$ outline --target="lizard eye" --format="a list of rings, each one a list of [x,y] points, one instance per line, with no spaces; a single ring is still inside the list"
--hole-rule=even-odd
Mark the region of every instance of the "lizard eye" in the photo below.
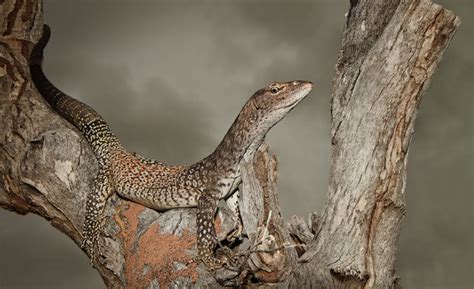
[[[274,88],[271,88],[270,92],[273,94],[277,94],[279,90],[278,89],[277,87],[272,87]]]

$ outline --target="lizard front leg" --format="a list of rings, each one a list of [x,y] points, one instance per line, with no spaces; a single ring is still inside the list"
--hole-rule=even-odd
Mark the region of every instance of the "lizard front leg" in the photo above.
[[[85,220],[83,226],[83,239],[81,247],[86,249],[89,248],[88,252],[89,252],[91,263],[94,266],[98,260],[99,255],[101,254],[100,250],[99,239],[102,223],[103,212],[108,198],[111,196],[114,191],[113,185],[107,171],[103,169],[99,169],[99,172],[94,181],[94,187],[87,197]]]
[[[209,190],[205,190],[198,199],[197,226],[197,236],[198,258],[212,271],[222,267],[222,261],[214,257],[214,250],[218,241],[214,225],[214,219],[217,208],[218,202],[217,194]]]

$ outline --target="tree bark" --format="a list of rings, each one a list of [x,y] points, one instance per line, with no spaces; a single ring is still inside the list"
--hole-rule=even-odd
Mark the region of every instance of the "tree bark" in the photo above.
[[[103,245],[104,253],[97,269],[109,288],[146,288],[195,286],[208,287],[257,283],[299,288],[394,288],[399,285],[395,272],[396,245],[405,208],[404,194],[407,154],[419,103],[443,53],[459,24],[459,19],[451,12],[427,0],[351,0],[333,85],[332,106],[332,161],[328,200],[321,217],[314,213],[307,222],[296,216],[286,223],[280,214],[276,186],[276,160],[263,144],[253,160],[246,160],[242,166],[242,182],[237,193],[219,209],[216,225],[220,241],[230,244],[233,251],[243,253],[247,269],[239,274],[224,269],[218,276],[218,281],[198,262],[192,261],[195,254],[195,209],[180,209],[158,212],[114,196],[107,205]],[[51,221],[52,225],[69,236],[76,244],[80,244],[86,194],[91,188],[97,165],[89,147],[79,132],[70,124],[52,111],[38,93],[31,81],[28,66],[29,52],[42,33],[42,1],[5,0],[1,2],[0,83],[0,207],[23,214],[35,213]],[[237,205],[241,214],[236,218]]]

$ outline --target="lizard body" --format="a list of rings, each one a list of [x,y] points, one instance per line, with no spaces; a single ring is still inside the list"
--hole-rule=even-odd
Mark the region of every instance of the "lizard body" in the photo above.
[[[304,81],[296,81],[272,84],[256,92],[246,103],[223,139],[212,154],[198,162],[187,166],[171,166],[134,155],[126,150],[101,116],[89,106],[65,94],[58,89],[47,79],[42,70],[41,65],[43,50],[50,36],[49,27],[45,25],[43,36],[33,50],[30,62],[30,71],[34,82],[39,92],[56,111],[79,129],[91,147],[98,162],[99,168],[93,190],[87,195],[86,212],[83,231],[83,246],[88,247],[92,263],[97,258],[100,250],[98,242],[101,228],[101,218],[107,199],[115,192],[122,197],[151,208],[161,210],[182,207],[197,207],[197,232],[198,256],[210,269],[221,267],[221,261],[214,257],[214,248],[217,242],[214,226],[214,219],[219,199],[226,197],[235,187],[240,177],[239,165],[243,158],[250,159],[263,141],[268,130],[284,117],[290,110],[310,92],[312,83]]]

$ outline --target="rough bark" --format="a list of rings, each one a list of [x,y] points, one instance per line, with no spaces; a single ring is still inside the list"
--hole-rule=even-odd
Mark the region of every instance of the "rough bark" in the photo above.
[[[331,111],[332,115],[332,160],[328,199],[315,240],[301,260],[306,263],[296,273],[292,284],[325,288],[396,288],[399,282],[394,270],[396,245],[405,208],[404,196],[407,155],[420,100],[450,40],[459,24],[459,19],[451,12],[429,1],[402,1],[368,0],[364,1],[351,1],[341,49],[334,79]]]
[[[261,147],[253,160],[247,160],[242,166],[242,182],[239,195],[234,196],[219,210],[216,226],[221,241],[230,244],[235,252],[253,250],[243,258],[248,266],[246,271],[237,276],[228,270],[219,273],[220,284],[234,285],[243,282],[278,283],[281,287],[316,288],[388,288],[397,286],[394,264],[398,236],[405,208],[404,198],[405,172],[408,148],[421,96],[426,89],[440,59],[459,23],[459,19],[449,11],[426,0],[415,1],[351,0],[334,80],[332,103],[332,164],[328,200],[322,215],[312,214],[307,222],[296,216],[286,224],[280,214],[276,189],[276,162],[266,146]],[[41,1],[5,0],[0,2],[0,99],[0,207],[24,214],[32,212],[44,217],[79,245],[84,217],[85,198],[97,169],[97,164],[87,144],[78,131],[47,106],[31,82],[27,61],[32,46],[39,39],[43,22]],[[213,276],[192,259],[195,255],[195,209],[180,209],[158,212],[113,196],[107,207],[107,220],[103,245],[104,255],[97,269],[109,288],[150,288],[193,285],[219,287]],[[235,201],[238,197],[241,218],[234,218]]]

